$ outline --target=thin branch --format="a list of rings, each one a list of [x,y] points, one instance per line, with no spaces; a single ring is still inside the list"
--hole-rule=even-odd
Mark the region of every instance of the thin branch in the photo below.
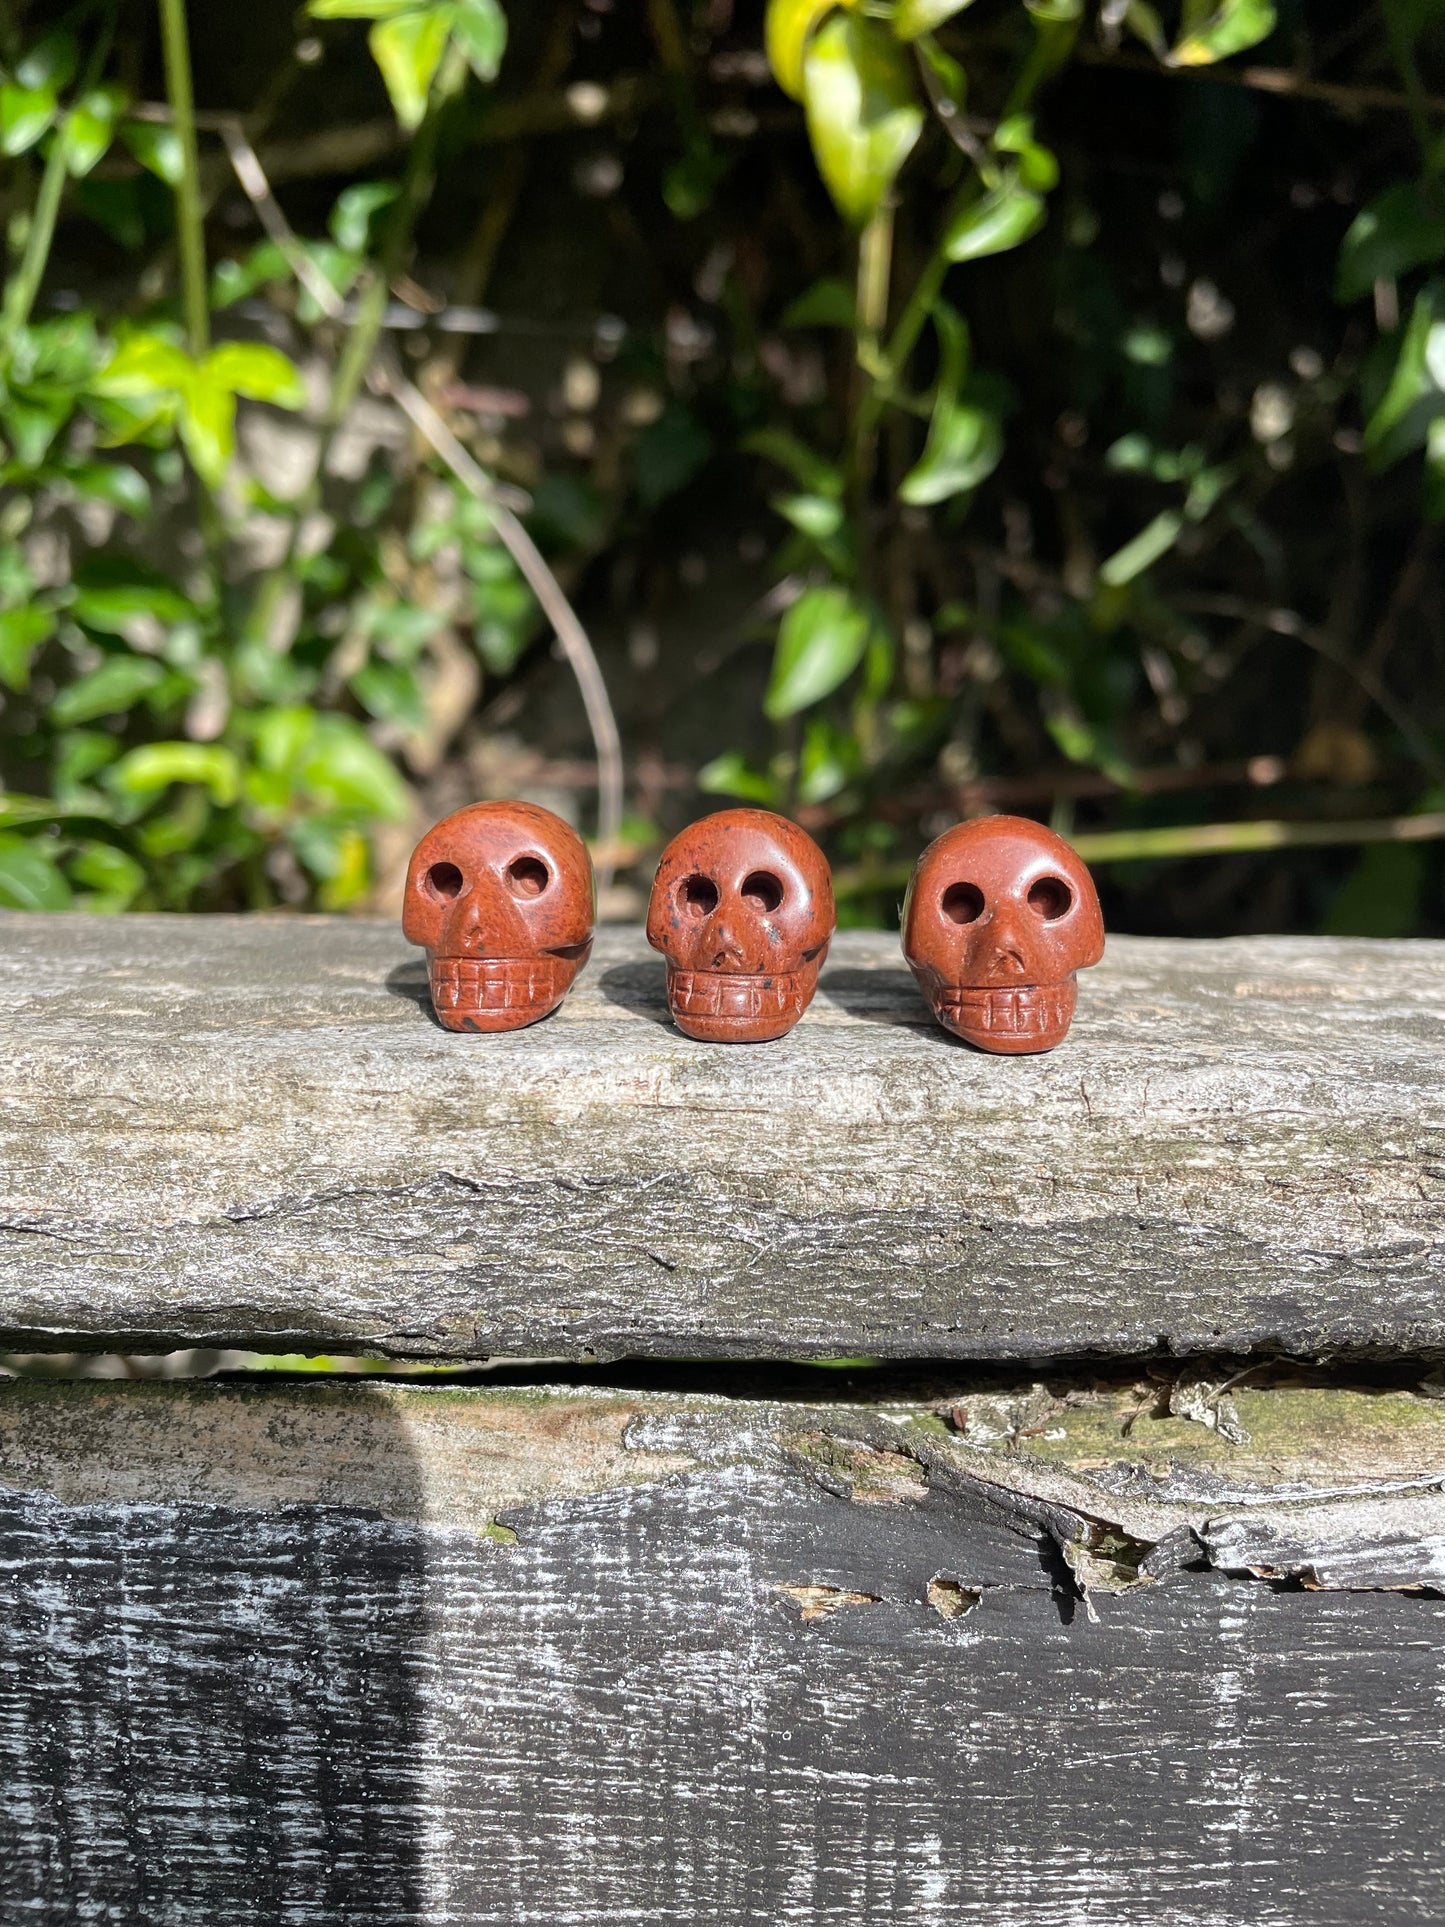
[[[1415,96],[1394,88],[1326,82],[1286,69],[1257,66],[1233,67],[1226,64],[1203,66],[1165,66],[1149,54],[1129,51],[1113,53],[1080,40],[1073,56],[1084,64],[1150,74],[1156,77],[1230,86],[1302,100],[1319,102],[1351,116],[1367,111],[1399,112],[1408,115],[1445,116],[1445,97],[1424,95]]]
[[[369,383],[392,397],[459,483],[487,508],[500,539],[548,617],[578,685],[597,757],[599,887],[605,889],[612,879],[620,837],[624,788],[621,740],[607,688],[588,635],[553,573],[515,512],[527,499],[496,483],[481,467],[429,401],[405,375],[391,352],[383,349],[373,365]],[[236,175],[263,226],[319,308],[335,318],[342,312],[341,297],[315,266],[275,198],[259,160],[239,121],[233,119],[220,129]]]

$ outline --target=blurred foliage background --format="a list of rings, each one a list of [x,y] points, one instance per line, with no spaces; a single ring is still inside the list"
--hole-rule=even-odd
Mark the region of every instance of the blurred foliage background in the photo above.
[[[1194,935],[1261,929],[1445,935],[1445,669],[1441,585],[1445,452],[1445,0],[1181,0],[439,0],[256,0],[244,10],[167,0],[10,0],[0,7],[0,147],[8,266],[0,318],[0,906],[51,909],[394,909],[410,844],[440,814],[479,796],[530,795],[593,835],[608,915],[638,915],[661,841],[703,809],[741,798],[789,811],[820,837],[836,867],[844,921],[889,923],[916,851],[957,816],[1009,808],[1052,821],[1095,863],[1113,927]]]

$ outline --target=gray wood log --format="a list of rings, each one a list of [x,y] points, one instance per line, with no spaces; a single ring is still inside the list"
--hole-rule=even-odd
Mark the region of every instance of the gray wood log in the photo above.
[[[0,1918],[51,1924],[472,1924],[885,1923],[987,1927],[1355,1927],[1436,1919],[1445,1872],[1439,1707],[1445,1694],[1445,1599],[1420,1588],[1420,1548],[1445,1543],[1445,1406],[1413,1395],[1303,1387],[1230,1394],[1229,1429],[1143,1410],[1136,1388],[1077,1384],[1009,1393],[959,1384],[940,1402],[847,1407],[569,1391],[490,1393],[351,1387],[0,1386]]]
[[[957,1356],[1000,1358],[1149,1350],[1407,1350],[1445,1345],[1445,945],[1273,940],[1186,944],[1112,938],[1105,964],[1085,977],[1072,1037],[1039,1060],[982,1057],[930,1025],[891,938],[840,936],[812,1012],[787,1040],[747,1049],[689,1043],[666,1022],[661,966],[636,933],[603,931],[594,961],[557,1017],[513,1037],[454,1038],[429,1017],[422,964],[389,927],[317,919],[11,918],[0,919],[0,1346],[198,1344],[426,1355]]]

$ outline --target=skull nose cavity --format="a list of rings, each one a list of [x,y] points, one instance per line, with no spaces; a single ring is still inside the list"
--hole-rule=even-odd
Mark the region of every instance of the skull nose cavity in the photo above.
[[[454,902],[461,893],[464,880],[460,867],[448,861],[441,861],[431,865],[427,870],[425,880],[428,891],[437,901]]]
[[[717,909],[720,898],[717,886],[707,877],[700,874],[694,874],[684,878],[679,891],[680,905],[685,915],[699,922],[709,916]]]
[[[985,907],[985,899],[981,890],[972,883],[961,881],[948,886],[942,894],[939,904],[946,919],[957,925],[964,926],[977,921],[982,915]]]

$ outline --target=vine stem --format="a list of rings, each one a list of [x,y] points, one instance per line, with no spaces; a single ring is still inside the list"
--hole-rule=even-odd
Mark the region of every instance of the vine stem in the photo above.
[[[208,352],[210,338],[203,216],[193,88],[184,0],[158,0],[163,42],[165,73],[173,126],[181,151],[181,175],[176,187],[177,228],[187,348],[194,360]]]

